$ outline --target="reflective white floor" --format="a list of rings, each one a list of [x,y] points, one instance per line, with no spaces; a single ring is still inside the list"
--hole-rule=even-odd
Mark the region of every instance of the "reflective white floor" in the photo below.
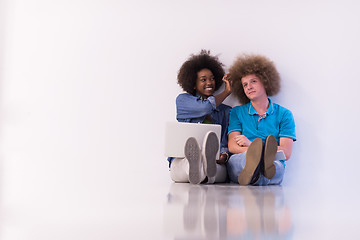
[[[279,186],[256,187],[256,186],[243,187],[236,185],[208,185],[194,186],[186,184],[172,184],[169,189],[168,199],[165,208],[164,222],[167,239],[342,239],[360,239],[360,234],[358,230],[360,225],[359,216],[358,198],[349,200],[350,195],[341,196],[342,192],[334,188],[332,193],[326,193],[318,189],[301,189]]]
[[[284,198],[284,192],[282,187],[240,187],[235,185],[229,186],[224,185],[204,186],[195,186],[180,184],[173,184],[170,188],[168,199],[165,209],[165,224],[166,233],[174,239],[288,239],[293,236],[294,228],[290,208]]]
[[[66,196],[56,195],[52,192],[45,191],[41,194],[27,198],[18,199],[12,203],[3,204],[1,211],[1,227],[0,231],[2,240],[83,239],[172,239],[176,240],[185,239],[277,239],[360,239],[359,197],[355,190],[311,187],[278,186],[258,187],[253,186],[245,187],[228,184],[202,185],[193,185],[185,183],[174,183],[170,182],[162,185],[136,185],[129,187],[131,183],[115,189],[106,196],[102,193],[89,190],[76,192],[65,191]],[[39,193],[38,189],[33,191]]]

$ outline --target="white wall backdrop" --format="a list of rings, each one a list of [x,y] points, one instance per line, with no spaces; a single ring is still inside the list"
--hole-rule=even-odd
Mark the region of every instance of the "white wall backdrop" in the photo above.
[[[355,180],[359,167],[358,146],[360,106],[358,101],[360,68],[360,2],[353,0],[288,1],[284,0],[168,1],[63,0],[47,1],[3,0],[1,4],[0,45],[1,162],[2,204],[23,204],[20,199],[27,198],[29,203],[41,206],[51,201],[69,203],[76,199],[80,201],[102,202],[106,198],[110,205],[126,200],[122,193],[136,184],[150,186],[143,190],[151,192],[151,184],[170,184],[166,160],[163,154],[164,122],[175,119],[175,98],[181,91],[176,82],[177,71],[191,53],[197,53],[202,49],[208,49],[219,56],[228,69],[238,54],[246,52],[266,55],[275,62],[283,80],[281,93],[272,99],[293,111],[296,122],[298,140],[295,144],[292,158],[289,162],[284,184],[292,184],[305,187],[309,184],[319,184],[320,188],[346,187]],[[237,104],[236,98],[228,98],[227,103],[233,106]],[[37,194],[44,194],[45,199],[37,199]]]

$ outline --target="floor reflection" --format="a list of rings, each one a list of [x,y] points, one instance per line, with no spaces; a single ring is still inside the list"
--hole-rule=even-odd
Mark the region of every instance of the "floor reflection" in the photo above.
[[[291,211],[284,199],[284,194],[281,186],[263,186],[265,187],[253,186],[243,187],[236,185],[194,185],[183,183],[173,183],[170,188],[167,201],[164,212],[164,229],[166,236],[172,239],[291,239],[293,230],[291,218]]]

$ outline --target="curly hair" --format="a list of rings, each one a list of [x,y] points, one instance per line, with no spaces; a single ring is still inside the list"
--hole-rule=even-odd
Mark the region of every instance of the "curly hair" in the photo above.
[[[245,54],[238,57],[229,70],[230,75],[233,82],[233,93],[238,99],[240,103],[245,104],[250,102],[244,91],[241,81],[242,78],[246,76],[251,74],[255,74],[260,80],[264,86],[268,96],[272,96],[277,94],[280,90],[280,76],[276,68],[274,63],[264,56],[258,55],[249,55]]]
[[[225,73],[223,68],[223,64],[219,60],[217,56],[211,56],[210,51],[203,50],[197,55],[192,54],[187,61],[183,63],[178,73],[177,80],[178,78],[178,83],[182,88],[186,92],[195,96],[196,92],[195,87],[196,86],[197,74],[200,70],[205,69],[209,69],[214,76],[215,82],[215,91],[219,89],[223,82],[222,79]]]

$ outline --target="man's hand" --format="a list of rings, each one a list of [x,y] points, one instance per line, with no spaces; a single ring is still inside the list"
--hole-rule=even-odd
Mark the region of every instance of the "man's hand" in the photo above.
[[[241,147],[249,147],[251,143],[251,141],[244,135],[238,135],[234,137],[235,142]]]

